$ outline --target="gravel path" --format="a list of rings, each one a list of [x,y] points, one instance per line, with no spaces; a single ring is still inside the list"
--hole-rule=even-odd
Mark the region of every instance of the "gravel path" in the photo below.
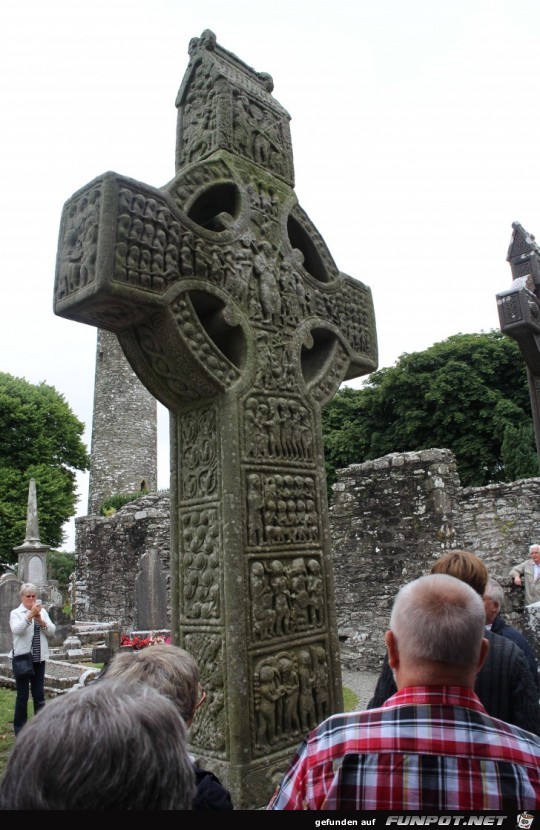
[[[365,709],[372,695],[378,678],[378,674],[372,672],[362,671],[350,671],[344,668],[342,670],[342,680],[343,686],[351,690],[357,695],[359,702],[357,708],[359,710]]]

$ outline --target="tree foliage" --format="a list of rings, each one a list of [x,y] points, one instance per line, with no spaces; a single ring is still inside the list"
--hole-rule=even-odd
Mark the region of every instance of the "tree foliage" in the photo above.
[[[49,578],[57,580],[60,587],[66,589],[69,585],[70,578],[75,568],[75,552],[54,551],[52,550],[47,553],[47,570]]]
[[[476,334],[457,334],[421,352],[402,355],[394,366],[371,374],[361,389],[346,387],[339,391],[323,412],[323,426],[328,480],[330,485],[335,479],[335,469],[377,458],[392,452],[402,452],[433,448],[448,448],[455,454],[462,486],[482,486],[490,483],[540,475],[536,454],[525,365],[516,342],[497,330]]]
[[[4,562],[13,562],[17,559],[12,549],[25,540],[29,485],[31,478],[36,480],[40,537],[43,544],[58,548],[63,542],[62,526],[75,513],[77,497],[75,471],[89,469],[89,455],[81,437],[85,426],[74,414],[62,395],[44,383],[34,385],[23,379],[0,372],[0,556]]]

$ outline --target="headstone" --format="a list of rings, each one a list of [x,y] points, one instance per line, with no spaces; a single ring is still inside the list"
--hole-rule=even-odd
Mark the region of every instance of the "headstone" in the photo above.
[[[377,368],[377,343],[371,291],[364,284],[339,271],[325,243],[296,199],[288,113],[272,96],[273,82],[269,74],[257,72],[217,44],[215,35],[208,30],[189,44],[190,61],[177,98],[178,120],[175,179],[158,189],[110,172],[99,177],[68,199],[61,220],[55,286],[55,314],[115,332],[128,360],[145,386],[171,412],[171,625],[176,642],[196,655],[208,697],[189,732],[194,753],[230,787],[237,810],[263,807],[288,764],[301,732],[343,706],[320,412],[343,382]]]
[[[168,626],[167,603],[167,582],[157,550],[149,550],[140,557],[139,570],[135,580],[135,594],[134,627],[140,630],[162,629]]]
[[[8,573],[0,576],[0,654],[5,654],[11,651],[13,643],[12,635],[9,623],[10,612],[21,604],[20,596],[21,582],[14,574]]]
[[[77,661],[83,658],[84,654],[81,643],[81,640],[76,635],[70,634],[63,643],[63,650],[67,659]]]
[[[530,399],[538,460],[540,465],[540,249],[533,235],[528,233],[517,221],[512,224],[513,231],[507,257],[511,267],[513,282],[512,287],[497,294],[497,301],[501,331],[516,340],[526,365]]]
[[[540,602],[524,606],[522,623],[523,633],[532,646],[538,661],[540,661]]]

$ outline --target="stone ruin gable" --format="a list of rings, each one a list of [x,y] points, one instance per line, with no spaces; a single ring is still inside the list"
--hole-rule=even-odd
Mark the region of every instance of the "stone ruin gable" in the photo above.
[[[147,551],[156,550],[161,561],[168,588],[170,579],[170,528],[169,491],[159,491],[124,505],[116,514],[108,517],[92,516],[76,519],[76,548],[77,552],[74,587],[74,617],[79,620],[96,621],[115,619],[124,631],[131,631],[134,627],[136,599],[136,580],[140,570],[141,559]],[[170,616],[170,599],[168,590],[167,606]]]
[[[491,574],[505,589],[504,615],[507,621],[525,633],[527,621],[523,614],[523,592],[511,585],[508,575],[512,566],[527,558],[529,544],[540,536],[540,478],[473,488],[461,488],[454,456],[448,449],[431,449],[417,452],[395,453],[339,471],[330,512],[331,531],[334,547],[334,567],[338,624],[342,664],[345,668],[378,670],[385,649],[383,636],[387,627],[393,600],[401,585],[428,572],[433,561],[449,549],[468,549],[482,558]]]
[[[454,513],[459,489],[459,481],[454,457],[449,450],[431,449],[417,452],[395,453],[338,471],[338,480],[334,487],[330,519],[334,553],[334,568],[338,625],[342,662],[346,668],[378,670],[384,650],[384,637],[394,597],[400,585],[427,572],[433,561],[447,548],[455,547]]]

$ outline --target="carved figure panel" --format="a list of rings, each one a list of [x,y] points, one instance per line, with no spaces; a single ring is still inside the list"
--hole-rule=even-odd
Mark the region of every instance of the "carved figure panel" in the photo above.
[[[199,710],[189,733],[190,741],[200,747],[216,752],[222,753],[227,749],[226,730],[227,719],[225,708],[226,699],[224,669],[223,641],[219,635],[198,632],[186,634],[184,647],[195,656],[199,666],[201,683],[206,692],[206,701]]]
[[[246,477],[247,543],[249,547],[280,545],[296,545],[300,543],[318,544],[319,540],[319,528],[315,478],[311,475],[266,474],[249,470]]]
[[[325,590],[319,553],[285,559],[279,558],[251,561],[249,575],[250,596],[252,613],[252,635],[255,641],[268,640],[277,637],[286,637],[294,633],[319,630],[325,623]]]
[[[182,463],[180,467],[180,502],[187,502],[195,500],[215,499],[219,493],[220,473],[218,450],[217,421],[217,414],[214,407],[208,407],[194,410],[185,414],[180,420],[179,430],[182,458]]]
[[[299,399],[268,395],[249,396],[245,403],[244,426],[244,444],[246,457],[261,460],[267,459],[296,462],[300,461],[305,463],[313,461],[313,433],[312,420],[306,406]]]
[[[221,619],[221,593],[220,530],[218,510],[213,507],[181,513],[182,533],[182,577],[184,602],[183,611],[186,619],[204,621]]]
[[[321,642],[294,649],[286,650],[260,659],[255,663],[253,673],[253,706],[255,726],[255,753],[263,753],[292,741],[298,736],[306,734],[329,715],[331,708],[327,659],[325,647]]]

